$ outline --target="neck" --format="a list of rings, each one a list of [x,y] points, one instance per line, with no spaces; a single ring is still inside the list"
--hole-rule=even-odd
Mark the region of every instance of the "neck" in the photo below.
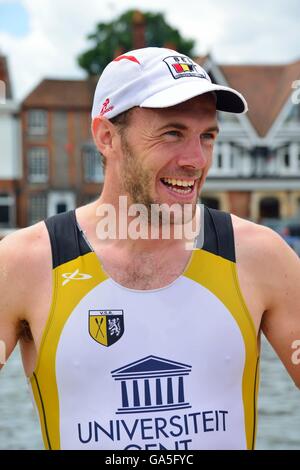
[[[85,227],[88,220],[88,231],[91,241],[94,246],[106,244],[119,249],[124,249],[129,252],[140,253],[144,252],[153,253],[163,250],[174,249],[180,247],[190,249],[193,242],[199,231],[199,215],[196,210],[192,221],[186,224],[168,224],[154,223],[145,216],[141,216],[139,212],[132,214],[132,212],[128,211],[129,207],[126,196],[122,196],[113,201],[112,198],[106,198],[104,191],[99,198],[94,202],[85,207],[83,225]],[[195,221],[198,220],[198,228]]]

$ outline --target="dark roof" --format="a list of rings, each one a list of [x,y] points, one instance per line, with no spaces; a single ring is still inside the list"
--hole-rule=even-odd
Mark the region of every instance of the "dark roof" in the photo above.
[[[93,78],[85,80],[75,80],[45,79],[23,100],[22,107],[37,107],[46,108],[67,109],[90,110],[97,79],[93,77]]]

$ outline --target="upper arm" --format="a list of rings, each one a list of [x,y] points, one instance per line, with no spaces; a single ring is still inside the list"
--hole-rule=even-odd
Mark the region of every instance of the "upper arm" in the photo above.
[[[0,365],[0,369],[14,348],[18,340],[18,335],[17,331],[18,325],[18,319],[22,316],[21,287],[18,279],[22,270],[18,264],[16,259],[18,248],[18,237],[14,234],[5,238],[0,243],[0,343],[1,350]]]
[[[296,360],[300,357],[300,259],[278,235],[268,230],[265,234],[262,244],[262,249],[265,248],[262,257],[259,269],[264,276],[268,276],[268,284],[270,288],[265,294],[268,302],[266,311],[264,312],[261,325],[262,330],[275,350],[298,387],[300,387],[300,360]]]
[[[42,276],[41,265],[44,259],[43,255],[45,243],[45,229],[42,223],[16,232],[11,235],[4,238],[0,243],[0,354],[7,359],[18,342],[21,322],[23,320],[30,320],[30,310],[35,298],[35,289],[38,284],[39,280]],[[5,362],[1,356],[0,357],[0,362]]]

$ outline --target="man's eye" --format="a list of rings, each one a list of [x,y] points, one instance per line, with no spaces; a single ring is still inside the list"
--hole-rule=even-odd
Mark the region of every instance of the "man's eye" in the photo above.
[[[215,138],[214,134],[210,133],[204,133],[206,134],[202,134],[201,137],[202,139],[210,141],[208,140],[214,140]]]
[[[176,130],[169,130],[171,131],[167,131],[166,134],[169,135],[176,136],[180,136],[180,132]]]

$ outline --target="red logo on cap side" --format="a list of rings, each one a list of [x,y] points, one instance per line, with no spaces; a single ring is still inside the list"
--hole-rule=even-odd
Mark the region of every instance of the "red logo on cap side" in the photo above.
[[[126,59],[131,61],[134,62],[138,63],[140,66],[140,62],[133,56],[122,55],[114,59],[114,61],[119,61],[123,59]]]
[[[114,106],[112,106],[108,107],[110,102],[110,99],[108,98],[103,102],[101,112],[100,110],[100,115],[103,115],[108,112],[114,109]]]

